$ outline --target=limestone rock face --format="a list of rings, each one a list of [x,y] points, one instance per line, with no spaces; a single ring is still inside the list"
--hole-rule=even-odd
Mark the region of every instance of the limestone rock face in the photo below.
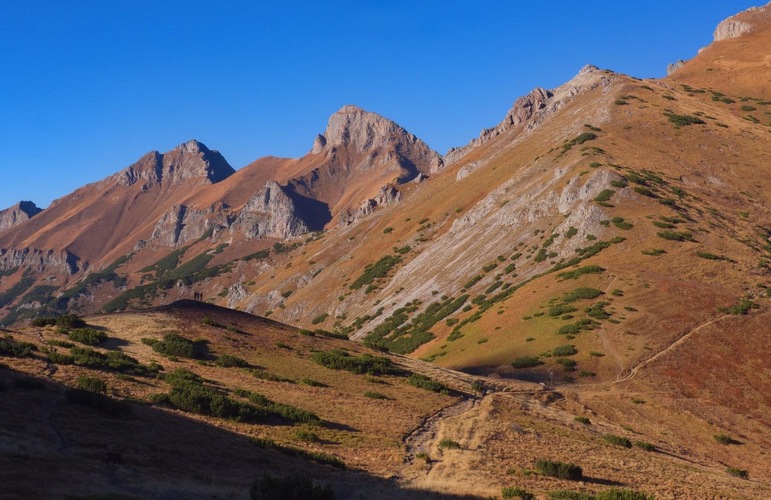
[[[666,68],[667,75],[671,75],[675,72],[685,64],[685,61],[681,59],[673,63],[667,65],[667,70]]]
[[[174,206],[159,219],[153,231],[150,241],[161,246],[178,246],[203,237],[210,232],[212,237],[216,236],[219,232],[228,228],[232,222],[227,215],[227,205],[220,204],[204,209],[191,208],[183,204]]]
[[[382,187],[375,197],[365,200],[359,208],[353,211],[349,210],[342,214],[340,220],[342,224],[349,225],[355,223],[363,217],[374,212],[376,208],[396,204],[401,200],[401,192],[392,185],[387,185]]]
[[[308,224],[299,213],[299,209],[287,190],[283,189],[276,181],[268,181],[263,188],[256,193],[245,205],[232,225],[230,230],[242,232],[248,238],[255,238],[263,236],[286,238],[309,232],[311,230]]]
[[[144,189],[159,184],[175,185],[187,180],[194,179],[197,184],[214,184],[232,175],[235,171],[218,151],[209,150],[206,146],[196,140],[191,140],[176,147],[172,150],[164,154],[154,151],[146,154],[135,163],[112,177],[108,179],[121,185],[132,185],[139,182],[144,182]]]
[[[746,19],[750,16],[752,20],[767,19],[771,18],[771,3],[761,7],[753,7],[737,14],[724,20],[718,24],[713,35],[714,41],[719,41],[728,39],[737,38],[753,30],[753,24]]]
[[[29,248],[21,249],[0,249],[0,269],[5,271],[23,266],[31,269],[39,273],[48,272],[61,273],[72,275],[80,271],[80,259],[74,254],[67,250],[61,251],[33,249]]]
[[[22,201],[17,204],[4,210],[0,211],[0,232],[2,232],[12,228],[30,219],[42,211],[42,210],[30,201]]]

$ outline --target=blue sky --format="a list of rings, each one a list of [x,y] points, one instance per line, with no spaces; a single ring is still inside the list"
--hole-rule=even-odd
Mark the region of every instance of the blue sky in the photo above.
[[[329,115],[345,104],[355,104],[393,119],[443,154],[450,147],[464,145],[483,128],[498,124],[515,99],[537,86],[552,88],[568,80],[587,63],[639,77],[663,77],[667,63],[692,56],[710,41],[717,22],[760,1],[708,0],[698,2],[565,0],[552,2],[488,1],[368,1],[288,2],[98,0],[4,0],[0,12],[0,209],[25,199],[46,207],[52,200],[128,166],[148,150],[166,151],[193,137],[220,151],[236,169],[266,155],[298,157],[309,151],[316,133],[323,132]]]

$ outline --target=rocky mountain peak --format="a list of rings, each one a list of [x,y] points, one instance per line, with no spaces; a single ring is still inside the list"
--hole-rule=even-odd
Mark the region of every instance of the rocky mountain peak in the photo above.
[[[28,220],[41,212],[43,210],[30,201],[21,201],[15,205],[4,210],[0,211],[0,232],[2,232],[12,228]]]
[[[315,140],[311,153],[317,154],[322,153],[332,154],[339,148],[348,148],[355,151],[374,153],[377,149],[395,153],[397,156],[407,158],[409,162],[418,165],[418,170],[426,174],[437,171],[443,166],[442,158],[420,139],[394,122],[375,113],[367,111],[354,105],[345,105],[330,117],[324,134],[319,134]]]
[[[146,187],[161,184],[174,185],[187,180],[193,179],[199,183],[217,183],[232,175],[235,171],[218,151],[209,149],[203,144],[196,140],[191,140],[177,146],[170,151],[162,154],[155,151],[146,154],[130,167],[117,174],[117,181],[123,185],[132,185],[143,180]]]

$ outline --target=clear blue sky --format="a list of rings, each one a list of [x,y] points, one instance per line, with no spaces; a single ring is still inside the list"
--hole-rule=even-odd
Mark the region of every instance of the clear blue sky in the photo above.
[[[0,14],[0,209],[27,198],[42,206],[86,183],[94,182],[128,166],[148,150],[165,151],[193,137],[220,151],[236,169],[266,155],[297,157],[309,151],[316,133],[323,132],[329,115],[345,104],[355,104],[397,121],[442,154],[451,146],[464,145],[482,129],[498,123],[516,98],[537,86],[552,88],[568,80],[586,63],[641,77],[663,77],[667,63],[692,56],[710,41],[717,22],[760,1],[716,0],[677,2],[659,0],[522,2],[513,0],[463,1],[268,1],[4,0]]]

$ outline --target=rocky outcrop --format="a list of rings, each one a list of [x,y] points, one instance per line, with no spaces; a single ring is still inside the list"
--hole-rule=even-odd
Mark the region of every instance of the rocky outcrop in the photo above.
[[[8,270],[20,267],[26,267],[40,273],[44,272],[57,273],[61,273],[72,275],[80,271],[80,259],[68,250],[58,252],[53,250],[42,250],[27,248],[22,249],[0,249],[0,270]]]
[[[0,232],[2,232],[12,228],[30,219],[42,211],[42,210],[30,201],[22,201],[17,204],[4,210],[0,211]]]
[[[366,200],[358,209],[345,211],[340,217],[341,224],[349,225],[374,212],[376,208],[391,205],[397,203],[401,200],[401,192],[392,185],[387,185],[382,187],[375,197]]]
[[[752,27],[750,24],[731,18],[729,18],[719,23],[714,33],[714,41],[719,41],[727,39],[737,38],[743,34],[751,31]]]
[[[563,85],[552,90],[537,88],[526,95],[517,99],[501,123],[495,127],[483,130],[478,138],[472,140],[468,145],[458,148],[451,148],[444,157],[446,166],[456,162],[472,150],[484,144],[506,132],[520,128],[526,132],[532,131],[566,104],[570,102],[579,94],[593,89],[599,86],[609,87],[611,79],[609,73],[591,65],[587,65],[581,69],[575,77]]]
[[[309,224],[303,219],[295,202],[288,191],[283,188],[275,181],[268,181],[265,186],[248,201],[238,215],[231,227],[231,231],[243,233],[247,238],[269,237],[288,238],[311,231]]]
[[[204,237],[208,232],[213,237],[230,226],[232,221],[227,214],[228,205],[220,204],[204,209],[197,209],[181,204],[173,207],[158,220],[152,234],[150,241],[163,246],[177,246]]]
[[[771,3],[765,6],[761,7],[753,7],[726,19],[719,23],[714,32],[713,37],[715,42],[730,39],[737,38],[753,30],[753,22],[764,18],[767,22],[771,17]]]
[[[394,122],[374,113],[366,111],[353,105],[346,105],[330,117],[325,133],[316,137],[311,153],[332,155],[337,149],[348,148],[361,152],[374,152],[376,157],[378,151],[393,151],[395,158],[405,169],[415,170],[414,175],[400,180],[404,182],[411,180],[419,173],[430,175],[441,169],[443,165],[442,157],[421,140]]]
[[[666,71],[668,76],[674,73],[675,72],[684,65],[686,61],[685,61],[681,59],[673,63],[667,65],[667,67]]]
[[[205,183],[214,184],[232,175],[235,171],[218,151],[210,150],[203,144],[195,140],[191,140],[176,147],[172,150],[164,154],[154,151],[146,154],[135,163],[107,180],[107,182],[116,182],[121,185],[132,185],[142,181],[145,189],[158,184],[175,185],[191,179],[197,180],[196,184]]]

